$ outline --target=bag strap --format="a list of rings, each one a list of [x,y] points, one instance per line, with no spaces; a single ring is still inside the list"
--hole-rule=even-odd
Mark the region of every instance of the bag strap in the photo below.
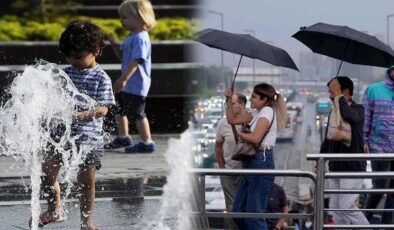
[[[236,129],[234,124],[231,124],[231,126],[234,137],[236,144],[237,144],[239,140]]]
[[[273,113],[273,118],[271,123],[269,127],[263,136],[261,140],[257,146],[255,146],[255,148],[256,152],[259,148],[261,144],[269,132],[275,119],[275,113]]]

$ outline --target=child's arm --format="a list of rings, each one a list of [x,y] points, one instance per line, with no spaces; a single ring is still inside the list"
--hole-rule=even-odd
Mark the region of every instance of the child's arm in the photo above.
[[[112,34],[108,34],[110,35],[107,35],[108,40],[110,43],[112,49],[116,57],[120,60],[121,60],[122,56],[119,46],[115,41]]]
[[[91,121],[98,118],[103,117],[107,114],[108,110],[107,106],[98,106],[90,110],[81,112],[77,112],[73,114],[73,120],[82,121]]]
[[[123,72],[118,80],[117,80],[113,86],[113,88],[114,92],[118,93],[119,92],[125,87],[127,82],[132,76],[135,72],[137,68],[139,63],[138,60],[133,60],[129,66],[126,71]]]

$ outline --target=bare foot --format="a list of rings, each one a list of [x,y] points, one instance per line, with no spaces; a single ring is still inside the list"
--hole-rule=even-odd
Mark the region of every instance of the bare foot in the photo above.
[[[41,227],[51,223],[56,223],[64,221],[64,217],[62,216],[62,212],[60,208],[59,211],[52,212],[48,211],[45,211],[41,213],[39,217],[39,221],[38,226]],[[31,228],[32,224],[32,218],[30,218],[29,225]]]

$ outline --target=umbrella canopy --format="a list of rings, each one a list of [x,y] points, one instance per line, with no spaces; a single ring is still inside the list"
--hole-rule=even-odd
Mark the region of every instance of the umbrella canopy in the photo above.
[[[206,29],[197,33],[195,40],[208,46],[241,55],[240,63],[243,55],[254,59],[258,59],[276,66],[280,66],[290,68],[298,71],[298,69],[294,62],[286,51],[277,47],[270,45],[259,40],[248,34],[241,34],[231,33],[223,31],[212,29]],[[234,81],[236,76],[235,72]]]
[[[263,42],[248,34],[241,34],[231,33],[223,31],[212,29],[206,29],[199,32],[198,31],[196,41],[197,41],[211,47],[227,51],[249,57],[249,58],[258,59],[271,64],[278,66],[286,67],[292,69],[299,71],[294,62],[285,50],[279,48],[268,44]]]
[[[387,67],[394,64],[394,51],[388,46],[379,40],[374,36],[361,32],[346,26],[340,26],[321,23],[317,23],[308,27],[301,27],[299,31],[292,36],[310,48],[313,52],[321,54],[354,64],[367,65],[383,67]]]

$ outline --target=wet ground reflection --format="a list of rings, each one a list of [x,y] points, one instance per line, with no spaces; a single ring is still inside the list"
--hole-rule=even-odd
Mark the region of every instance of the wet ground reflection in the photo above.
[[[159,211],[161,204],[161,199],[158,197],[149,197],[142,201],[136,202],[114,201],[111,199],[97,199],[96,201],[94,219],[95,225],[101,229],[115,230],[132,229],[151,229],[151,224],[157,221]],[[2,220],[0,224],[0,229],[28,229],[28,222],[30,214],[30,204],[27,202],[0,202],[0,219]],[[77,206],[78,202],[70,202],[67,204],[68,218],[65,222],[45,226],[45,229],[60,229],[65,230],[78,229],[79,215],[79,207]],[[166,225],[173,229],[176,220],[170,217],[166,221]],[[145,228],[149,225],[149,228]]]

